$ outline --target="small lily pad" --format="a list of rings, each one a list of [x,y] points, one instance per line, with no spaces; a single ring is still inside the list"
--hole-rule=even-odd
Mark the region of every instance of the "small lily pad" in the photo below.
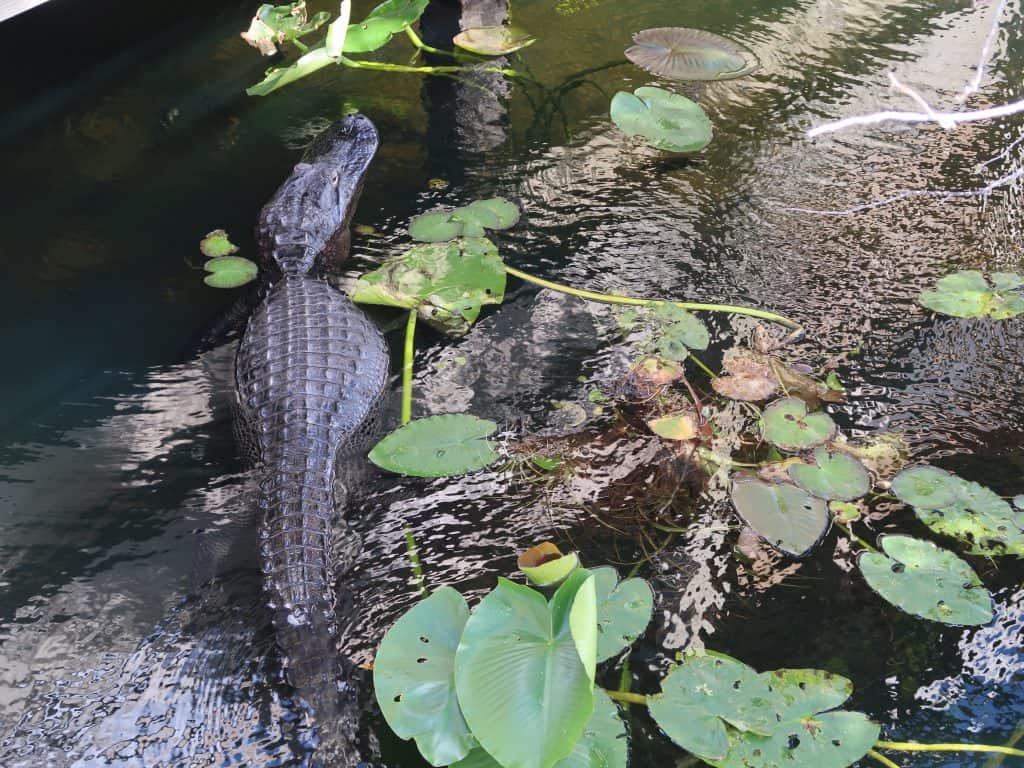
[[[723,375],[712,380],[711,385],[716,392],[730,399],[757,402],[767,400],[777,392],[779,387],[778,380],[769,365],[751,354],[736,353],[723,359]]]
[[[795,464],[789,467],[789,475],[795,483],[817,497],[828,500],[851,501],[865,495],[871,488],[870,476],[864,465],[851,456],[841,452],[831,453],[824,447],[819,447],[814,452],[815,465]]]
[[[630,136],[643,136],[652,147],[672,152],[686,153],[699,151],[710,143],[713,132],[711,123],[700,106],[686,97],[655,87],[640,87],[633,93],[617,92],[611,101],[611,118],[622,132]]]
[[[227,232],[221,228],[208,233],[200,242],[200,249],[204,256],[208,258],[218,258],[232,255],[240,249],[230,241]]]
[[[735,476],[732,482],[731,498],[740,517],[770,544],[784,553],[800,558],[816,547],[828,532],[831,521],[824,501],[811,495],[795,485],[770,483],[749,476]]]
[[[415,739],[420,752],[432,765],[443,766],[465,757],[476,743],[461,713],[455,692],[454,665],[455,653],[470,612],[465,600],[454,588],[445,586],[437,590],[402,616],[385,635],[374,660],[373,676],[375,693],[385,719],[393,731],[402,739]]]
[[[764,439],[785,451],[797,452],[817,446],[831,439],[836,433],[836,425],[828,415],[820,412],[808,413],[807,406],[803,400],[789,397],[775,401],[766,408],[763,413]]]
[[[460,48],[479,55],[488,56],[501,56],[515,52],[531,45],[536,42],[536,38],[519,26],[483,26],[464,30],[453,38],[453,43]]]
[[[953,553],[938,547],[932,543],[901,535],[884,535],[879,538],[883,552],[862,552],[858,557],[858,564],[869,586],[889,602],[911,614],[939,622],[956,625],[985,625],[994,617],[991,596],[971,567]]]
[[[633,34],[634,45],[625,51],[625,55],[631,62],[653,74],[671,79],[687,81],[722,80],[743,76],[757,69],[759,65],[756,56],[747,48],[727,38],[703,30],[678,27],[663,27],[644,30]]]
[[[698,433],[693,414],[687,412],[655,419],[648,421],[647,425],[653,433],[665,439],[677,441],[694,439]]]
[[[370,451],[368,459],[382,469],[405,475],[423,477],[438,477],[462,474],[483,468],[495,461],[498,456],[495,445],[489,438],[497,429],[495,422],[464,414],[444,414],[411,421],[388,435]]]
[[[509,228],[518,222],[520,214],[518,206],[503,198],[498,197],[484,200],[476,201],[466,206],[449,210],[432,211],[413,218],[409,227],[410,236],[421,242],[444,242],[460,237],[482,237],[485,233],[485,229],[500,230]]]
[[[205,263],[204,268],[209,274],[204,279],[205,284],[211,287],[220,288],[234,288],[248,283],[257,278],[258,272],[258,265],[246,258],[234,256],[226,256],[211,259]]]
[[[1006,319],[1024,313],[1024,296],[1018,290],[1024,283],[1024,278],[1014,273],[992,273],[990,282],[978,271],[968,270],[953,273],[938,280],[934,289],[922,292],[918,300],[923,306],[936,312],[956,317],[971,318],[986,316],[996,319]]]
[[[861,504],[834,500],[829,502],[829,510],[838,522],[844,524],[848,524],[856,521],[864,516],[864,510]]]
[[[579,566],[579,559],[577,553],[563,554],[556,545],[550,542],[542,542],[520,554],[517,563],[519,568],[533,584],[543,587],[559,584],[573,571]]]
[[[377,269],[364,275],[356,282],[351,295],[354,302],[415,309],[422,319],[443,332],[457,336],[466,333],[479,316],[482,306],[502,303],[506,282],[504,266],[493,243],[484,238],[468,238],[447,243],[428,243],[415,246]]]
[[[617,572],[610,565],[590,570],[595,578],[598,624],[597,649],[597,661],[601,662],[614,656],[633,643],[646,629],[650,621],[653,609],[653,594],[649,585],[644,579],[632,578],[619,582]]]

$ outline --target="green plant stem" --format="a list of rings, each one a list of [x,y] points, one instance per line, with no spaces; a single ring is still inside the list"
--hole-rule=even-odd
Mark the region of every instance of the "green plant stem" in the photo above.
[[[721,466],[729,466],[745,468],[758,468],[762,465],[755,463],[747,463],[734,461],[730,458],[722,456],[706,448],[698,448],[698,453],[701,458]]]
[[[874,746],[880,749],[903,751],[956,752],[961,751],[995,753],[1012,756],[1024,757],[1024,750],[995,745],[959,744],[948,743],[932,744],[927,744],[912,742],[900,742],[878,741]]]
[[[845,532],[851,539],[862,547],[873,552],[878,553],[877,549],[869,543],[852,532],[850,527],[837,519],[833,516],[833,521],[835,525]]]
[[[348,67],[359,69],[434,75],[458,73],[470,71],[468,67],[458,66],[412,66],[389,63],[360,60],[354,60],[342,55],[337,61]],[[501,74],[505,76],[517,78],[522,77],[516,70],[496,68],[481,68],[473,71],[492,72]]]
[[[415,31],[410,26],[406,26],[405,32],[415,47],[425,52],[452,57],[454,55],[453,52],[440,49],[425,44]]]
[[[406,552],[412,568],[417,587],[421,594],[425,596],[429,595],[429,591],[426,586],[424,573],[413,531],[407,524],[404,527],[404,531],[406,546]]]
[[[414,350],[414,341],[417,317],[417,309],[409,309],[404,344],[404,353],[402,377],[402,385],[401,420],[403,425],[409,423],[412,418],[412,397]]]
[[[698,358],[694,355],[692,351],[689,351],[688,356],[702,371],[712,379],[718,378],[718,375]]]
[[[869,750],[866,754],[887,767],[888,768],[900,768],[899,765],[883,755],[873,750]]]
[[[620,691],[604,689],[606,693],[612,700],[631,704],[648,705],[648,698],[646,695],[633,693],[625,691]]]
[[[1024,736],[1024,720],[1021,720],[1003,746],[1010,747],[1014,747]],[[1004,763],[1005,759],[1005,754],[996,754],[987,760],[982,768],[996,768]]]
[[[628,655],[627,656],[622,667],[620,674],[619,688],[619,692],[627,693],[630,692],[632,678],[631,671],[631,667]]]
[[[777,323],[793,330],[795,336],[803,333],[803,328],[796,322],[781,315],[763,310],[732,305],[701,303],[659,299],[646,299],[613,295],[575,288],[540,278],[505,265],[504,269],[507,274],[552,290],[596,302],[637,306],[653,306],[668,304],[684,309],[746,315]]]

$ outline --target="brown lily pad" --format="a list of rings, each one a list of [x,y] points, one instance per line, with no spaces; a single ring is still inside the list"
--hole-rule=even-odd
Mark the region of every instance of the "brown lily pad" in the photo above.
[[[712,380],[712,387],[717,393],[734,400],[757,402],[769,399],[778,391],[779,383],[770,365],[749,354],[737,354],[723,360],[724,375]]]

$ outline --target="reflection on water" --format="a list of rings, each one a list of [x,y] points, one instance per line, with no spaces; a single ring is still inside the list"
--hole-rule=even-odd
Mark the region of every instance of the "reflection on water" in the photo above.
[[[0,161],[19,181],[19,195],[4,210],[6,280],[0,286],[0,326],[16,363],[0,385],[0,765],[283,765],[308,763],[316,742],[306,714],[281,685],[253,566],[251,483],[231,436],[232,347],[198,355],[188,344],[230,298],[205,289],[188,263],[203,232],[225,226],[249,254],[252,221],[314,130],[354,106],[379,125],[383,145],[356,217],[379,234],[358,237],[350,275],[399,248],[410,213],[499,193],[522,203],[525,223],[502,237],[503,255],[515,266],[582,287],[769,307],[804,323],[810,339],[797,353],[811,362],[856,349],[839,370],[853,397],[832,412],[851,433],[900,430],[921,459],[935,459],[1005,494],[1021,493],[1024,462],[1024,323],[933,319],[913,302],[920,289],[951,268],[1021,268],[1019,189],[1000,190],[986,200],[921,198],[843,218],[787,212],[791,207],[842,208],[902,189],[977,187],[1004,174],[1016,156],[978,170],[1017,135],[1014,126],[877,127],[807,142],[802,132],[828,119],[904,104],[886,88],[889,69],[936,104],[949,104],[970,74],[987,29],[987,8],[961,3],[807,0],[675,5],[658,2],[596,3],[565,17],[540,0],[515,4],[516,22],[545,34],[524,58],[545,84],[619,60],[630,30],[674,24],[703,27],[741,39],[764,64],[753,78],[682,87],[705,105],[715,125],[716,141],[695,160],[670,159],[619,136],[607,118],[607,93],[651,82],[630,66],[608,66],[539,114],[514,86],[494,150],[439,145],[439,119],[417,79],[331,71],[260,101],[241,95],[263,67],[237,38],[253,8],[233,2],[205,33],[115,79],[85,75],[73,100],[18,105],[0,135],[17,139],[0,149]],[[714,479],[698,509],[673,521],[677,531],[618,536],[614,531],[650,446],[608,436],[588,444],[590,471],[569,494],[498,470],[451,482],[372,477],[350,516],[358,561],[342,582],[347,614],[342,652],[368,662],[383,630],[417,598],[406,556],[406,529],[415,535],[429,584],[449,583],[477,596],[513,570],[517,551],[543,538],[582,548],[584,560],[629,564],[646,553],[659,598],[655,624],[635,656],[637,686],[649,686],[677,649],[706,644],[762,667],[821,666],[853,677],[861,706],[895,738],[1000,743],[1018,726],[1024,697],[1020,564],[973,562],[997,597],[997,620],[981,630],[940,627],[897,614],[874,598],[850,567],[852,553],[834,537],[810,560],[740,562],[722,483]],[[496,419],[508,432],[554,432],[553,400],[590,406],[586,393],[619,377],[633,354],[609,311],[515,283],[505,303],[454,342],[423,332],[417,362],[417,413],[469,410]],[[1022,27],[1018,4],[1010,3],[1005,44],[976,107],[1014,99],[1021,66],[1012,43]],[[365,753],[395,767],[420,765],[370,714]],[[714,318],[713,363],[752,323]],[[638,719],[636,764],[664,764],[651,724]],[[982,766],[983,758],[956,756],[913,765]],[[876,521],[878,531],[911,525],[905,513]],[[427,189],[434,175],[451,182],[446,190]],[[608,414],[583,429],[607,430]]]

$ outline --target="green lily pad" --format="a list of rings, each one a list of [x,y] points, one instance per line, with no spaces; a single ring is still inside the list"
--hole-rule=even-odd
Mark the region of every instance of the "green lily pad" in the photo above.
[[[825,711],[844,703],[853,689],[849,680],[820,670],[778,670],[758,675],[747,665],[720,654],[690,655],[666,677],[661,697],[651,697],[650,713],[672,739],[707,763],[724,768],[791,768],[796,765],[817,768],[844,768],[864,756],[877,740],[880,728],[859,712]]]
[[[806,404],[798,398],[787,397],[773,402],[763,412],[764,438],[782,450],[790,452],[797,452],[817,446],[831,439],[836,433],[836,425],[828,415],[820,412],[808,413]]]
[[[646,629],[650,621],[653,609],[653,596],[650,586],[644,579],[632,578],[619,582],[617,572],[610,565],[590,570],[594,574],[597,605],[597,662],[607,660],[633,643]]]
[[[711,341],[707,328],[701,320],[691,313],[671,304],[662,304],[655,308],[652,315],[659,327],[656,346],[661,358],[669,360],[684,360],[688,355],[688,349],[705,350]]]
[[[706,652],[702,655],[689,655],[677,666],[671,669],[662,682],[662,693],[648,698],[648,708],[652,717],[674,743],[710,762],[723,759],[729,752],[730,741],[726,723],[741,731],[752,731],[766,736],[772,733],[771,692],[768,685],[751,667],[723,654]]]
[[[292,41],[314,31],[328,21],[330,14],[326,12],[319,12],[307,21],[306,4],[304,0],[286,5],[275,6],[270,4],[261,5],[254,16],[247,31],[241,34],[242,38],[266,56],[272,55],[277,52],[277,44],[287,41]]]
[[[360,53],[378,50],[389,42],[394,34],[401,31],[418,20],[428,4],[429,0],[386,0],[371,11],[362,22],[347,25],[342,51],[346,53]]]
[[[540,593],[502,578],[492,592],[484,597],[467,622],[455,659],[455,679],[459,703],[471,730],[482,748],[506,768],[549,768],[572,752],[594,709],[593,675],[596,649],[596,607],[593,576],[583,569],[578,569],[561,585],[549,604]]]
[[[227,232],[223,228],[209,232],[200,242],[200,249],[204,256],[208,258],[218,258],[228,256],[235,253],[239,250],[237,246],[230,242]]]
[[[497,429],[495,422],[464,414],[444,414],[411,421],[388,435],[370,451],[368,459],[382,469],[405,475],[423,477],[437,477],[461,474],[483,468],[495,461],[498,455],[493,441],[488,439]]]
[[[663,27],[644,30],[633,34],[634,45],[624,51],[627,59],[650,73],[670,79],[688,81],[723,80],[743,76],[757,69],[759,65],[756,56],[747,48],[731,40],[703,30],[678,27]]]
[[[993,617],[992,598],[969,565],[954,554],[929,542],[901,535],[884,535],[879,539],[884,553],[864,551],[858,557],[858,564],[869,586],[889,602],[911,614],[942,623],[958,625],[986,625]]]
[[[550,542],[542,542],[520,554],[517,563],[518,567],[527,577],[530,582],[538,586],[545,587],[561,583],[579,566],[579,559],[577,553],[563,554],[556,545]]]
[[[685,411],[679,414],[651,420],[646,423],[653,433],[665,439],[678,441],[689,440],[695,437],[698,433],[693,413]]]
[[[979,271],[969,270],[952,273],[938,280],[934,289],[922,292],[917,300],[925,307],[939,313],[964,318],[987,316],[996,319],[1006,319],[1024,313],[1024,296],[1017,291],[1024,283],[1024,278],[1014,273],[992,273],[990,283]]]
[[[204,268],[209,274],[205,276],[204,281],[208,286],[218,288],[235,288],[255,280],[258,274],[258,266],[253,262],[243,257],[225,256],[211,259],[205,263]]]
[[[363,275],[355,284],[351,297],[355,302],[415,309],[423,320],[445,333],[459,335],[465,334],[478,317],[483,305],[500,304],[504,297],[506,278],[503,264],[493,243],[483,238],[468,238],[447,243],[434,243],[417,245],[370,273]]]
[[[630,136],[643,136],[652,147],[672,152],[686,153],[699,151],[710,143],[713,133],[711,123],[700,106],[683,96],[655,87],[640,87],[633,93],[619,92],[614,95],[611,104],[611,118],[622,132]]]
[[[460,48],[479,55],[488,56],[501,56],[515,52],[531,45],[536,42],[536,38],[519,26],[483,26],[464,30],[453,38],[453,43]]]
[[[1005,500],[987,488],[931,466],[918,466],[903,470],[893,480],[893,491],[904,502],[912,505],[918,518],[935,532],[956,538],[971,545],[969,553],[988,556],[1013,555],[1024,558],[1024,511],[1013,507]]]
[[[445,766],[466,756],[476,743],[461,713],[455,693],[454,666],[455,653],[470,613],[465,598],[451,587],[441,587],[402,616],[385,635],[374,660],[373,676],[375,693],[385,719],[393,731],[402,739],[414,738],[421,753],[432,766]]]
[[[857,504],[849,502],[833,500],[829,502],[829,510],[837,521],[844,524],[848,524],[857,521],[863,516],[864,512],[861,506]]]
[[[867,494],[871,487],[870,475],[862,463],[850,455],[839,452],[831,453],[824,447],[819,447],[814,452],[815,465],[795,464],[789,467],[788,473],[795,483],[813,495],[828,500],[851,501]]]
[[[554,768],[627,768],[628,744],[626,729],[617,706],[602,689],[594,689],[594,710],[573,750],[569,755],[556,763]],[[504,768],[484,750],[478,747],[462,760],[449,768]]]
[[[433,211],[413,218],[410,223],[409,232],[411,237],[422,242],[442,242],[461,237],[482,237],[485,233],[485,229],[500,230],[509,228],[518,222],[520,214],[518,206],[503,198],[497,197],[484,200],[476,201],[468,205],[450,210]]]
[[[770,483],[748,476],[735,476],[732,482],[731,499],[740,517],[772,546],[787,554],[802,558],[818,545],[828,532],[831,520],[823,500],[815,497],[795,485]]]

